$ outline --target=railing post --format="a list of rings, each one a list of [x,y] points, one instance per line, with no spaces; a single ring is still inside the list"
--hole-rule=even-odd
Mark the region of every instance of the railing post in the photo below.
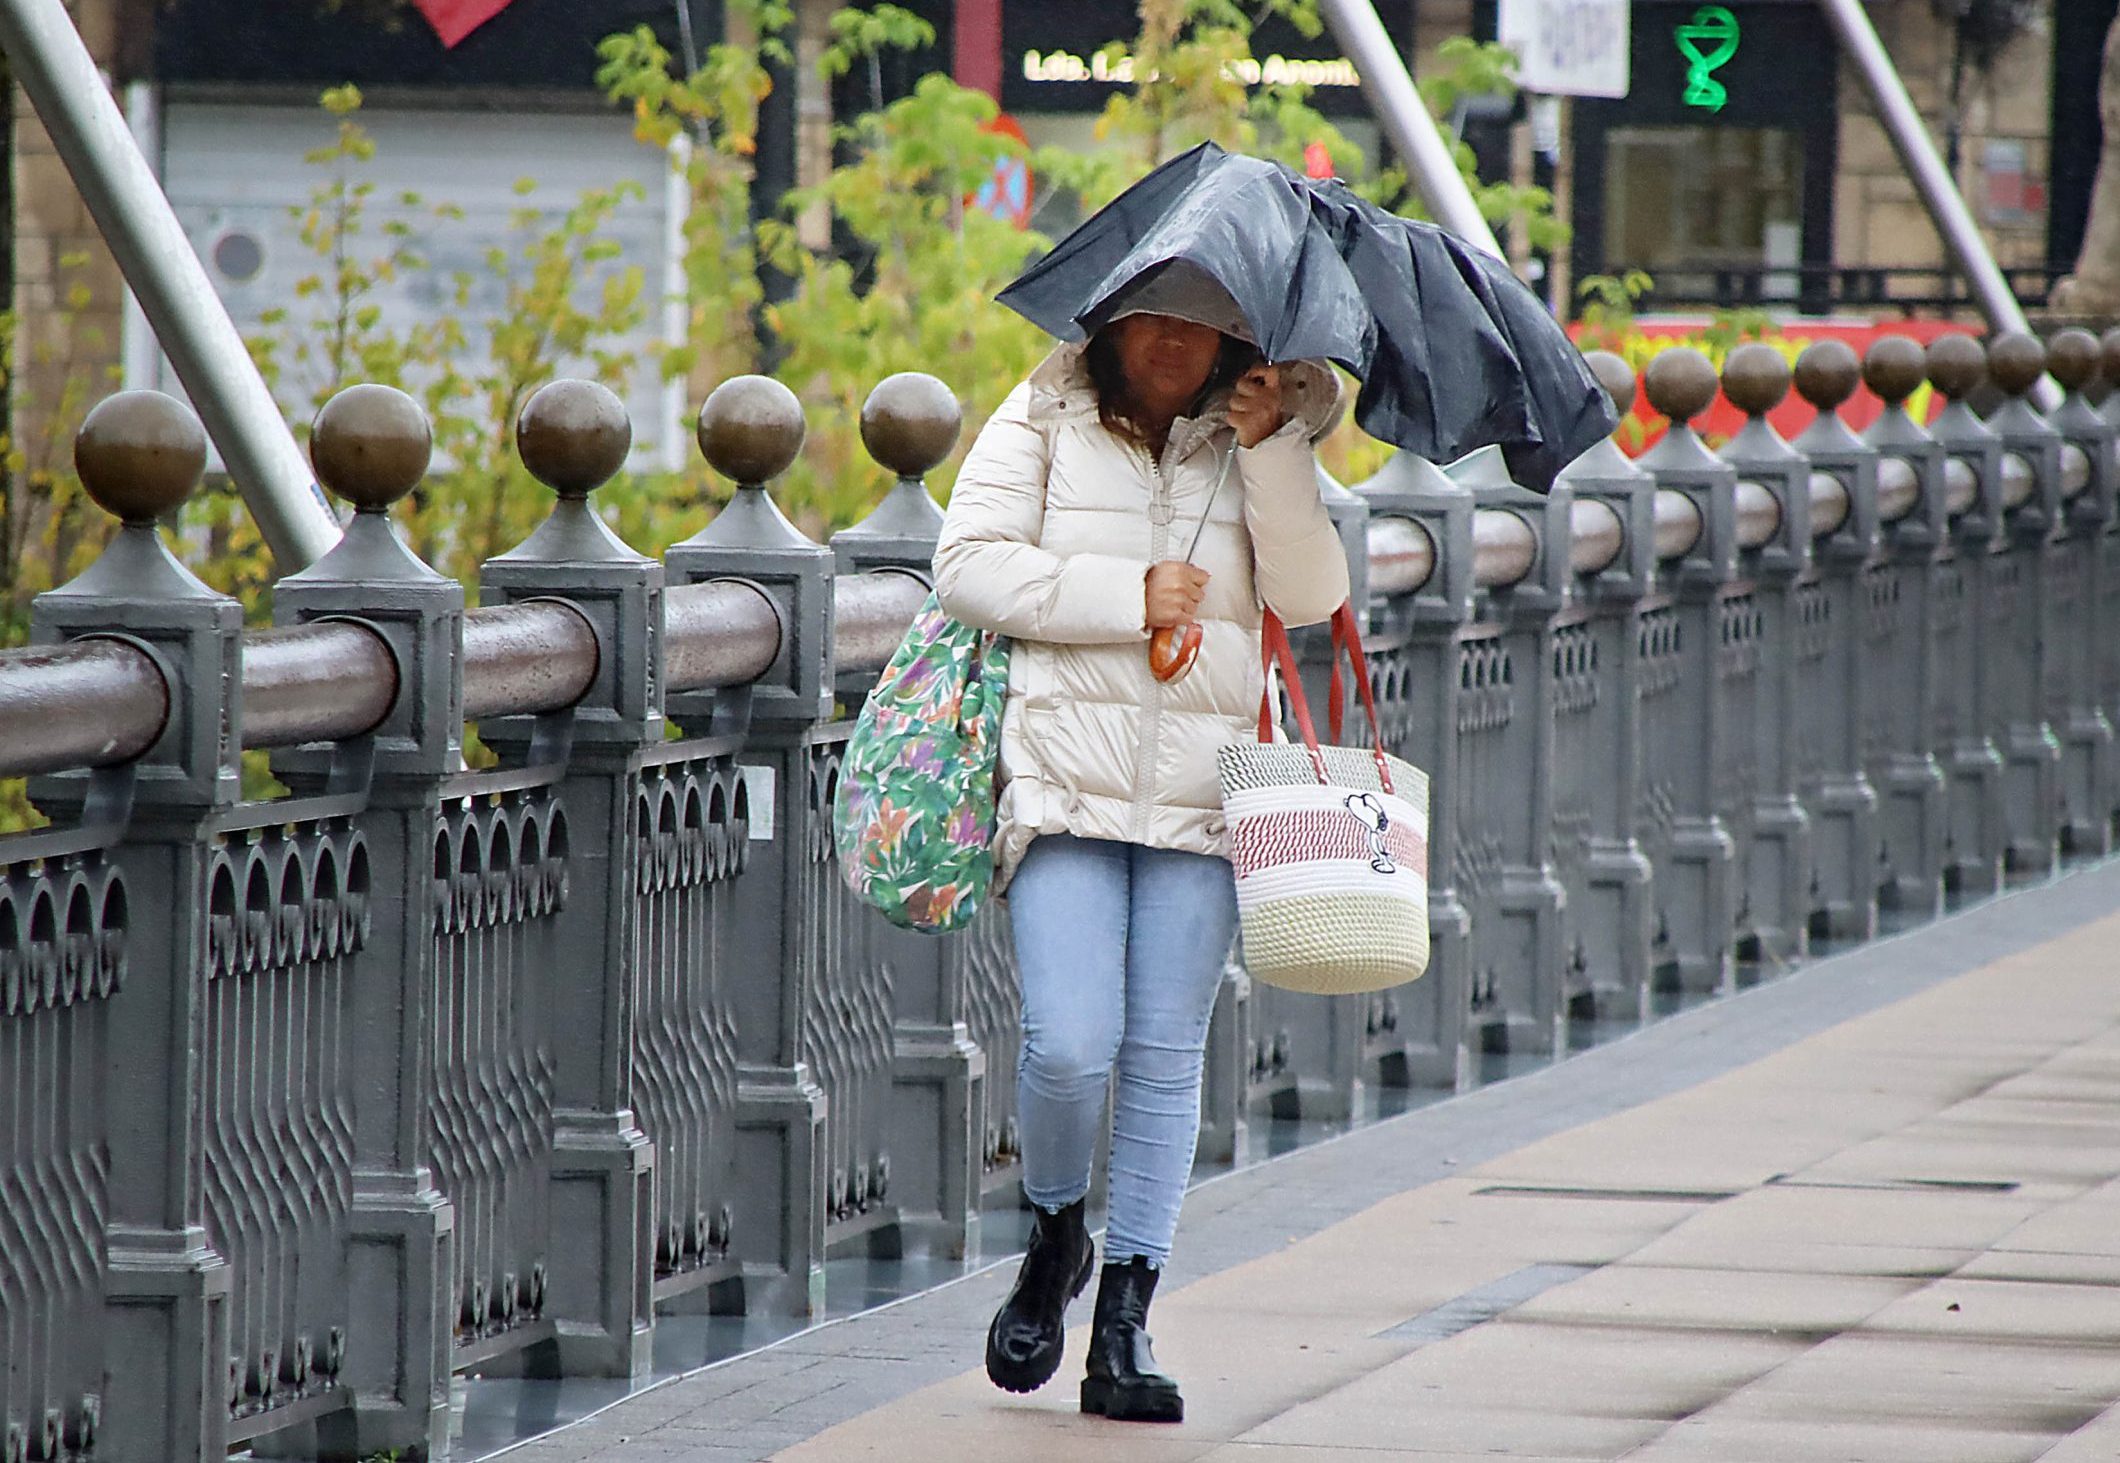
[[[1475,865],[1484,876],[1463,890],[1472,918],[1473,978],[1472,1017],[1483,1052],[1564,1051],[1570,972],[1562,922],[1565,895],[1553,864],[1555,635],[1571,582],[1572,495],[1564,483],[1542,496],[1512,481],[1499,448],[1486,448],[1448,465],[1445,475],[1472,492],[1477,515],[1506,515],[1529,528],[1535,557],[1522,575],[1483,582],[1481,619],[1498,627],[1486,651],[1461,661],[1461,682],[1469,676],[1471,715],[1461,718],[1457,768],[1463,795],[1456,807],[1459,848],[1479,850]]]
[[[2004,755],[2005,815],[2009,825],[2008,867],[2015,872],[2045,872],[2057,862],[2065,824],[2074,816],[2066,802],[2080,762],[2092,755],[2089,746],[2064,747],[2056,730],[2065,724],[2068,697],[2062,649],[2053,633],[2082,607],[2081,565],[2062,542],[2066,510],[2060,483],[2060,439],[2024,395],[2044,376],[2046,350],[2034,336],[2008,333],[1989,342],[1988,379],[2005,394],[2002,404],[1988,415],[1986,426],[2000,441],[2006,549],[1991,565],[1990,600],[2009,617],[2015,634],[1998,646],[1999,695],[1990,724]]]
[[[1880,538],[1877,453],[1847,428],[1837,411],[1861,383],[1861,362],[1846,343],[1828,340],[1809,345],[1794,364],[1794,387],[1817,415],[1792,444],[1810,468],[1802,489],[1811,500],[1812,569],[1798,588],[1798,687],[1787,725],[1798,752],[1799,789],[1812,823],[1813,880],[1808,909],[1814,935],[1865,941],[1875,936],[1878,920],[1880,839],[1878,794],[1866,771],[1877,717],[1871,666],[1866,652],[1879,608],[1873,571]],[[1918,641],[1904,647],[1918,655]]]
[[[1698,352],[1680,346],[1657,355],[1644,375],[1650,407],[1671,421],[1665,436],[1640,459],[1638,465],[1690,512],[1694,524],[1690,546],[1666,558],[1660,578],[1664,602],[1650,608],[1644,622],[1644,696],[1666,684],[1666,703],[1644,717],[1640,837],[1655,870],[1656,960],[1684,990],[1727,990],[1734,979],[1733,949],[1737,908],[1737,842],[1728,817],[1750,818],[1750,740],[1732,726],[1725,681],[1737,681],[1747,690],[1756,663],[1757,631],[1748,585],[1738,581],[1737,473],[1709,452],[1689,424],[1713,402],[1718,384],[1713,365]]]
[[[1809,466],[1766,421],[1766,413],[1786,397],[1790,368],[1774,348],[1755,341],[1730,352],[1723,375],[1724,392],[1749,420],[1719,454],[1740,477],[1740,513],[1755,506],[1747,499],[1753,483],[1771,494],[1777,522],[1764,540],[1740,527],[1740,573],[1750,580],[1749,608],[1732,601],[1723,619],[1727,751],[1725,799],[1751,802],[1729,816],[1739,835],[1739,940],[1752,946],[1754,957],[1770,965],[1801,959],[1808,949],[1814,850],[1809,816],[1799,799],[1799,682],[1816,683],[1830,633],[1830,605],[1810,571]],[[1807,722],[1820,711],[1806,705],[1800,714]],[[1844,716],[1847,707],[1833,706],[1824,715]]]
[[[2006,559],[1999,442],[1964,401],[1986,376],[1985,351],[1972,337],[1949,334],[1929,345],[1924,363],[1930,382],[1948,401],[1929,429],[1943,449],[1946,492],[1951,508],[1951,548],[1937,579],[1935,743],[1948,787],[1946,878],[1948,887],[1968,896],[1999,891],[2011,833],[2004,806],[2003,756],[1994,735],[1995,711],[2008,670],[2000,663],[2013,652],[2015,605],[2014,576],[2005,595],[1994,587]]]
[[[1468,1087],[1476,1077],[1468,1033],[1472,991],[1472,923],[1461,889],[1467,863],[1458,837],[1461,781],[1457,758],[1461,721],[1469,712],[1460,674],[1475,600],[1474,496],[1430,463],[1402,451],[1355,491],[1368,502],[1373,529],[1387,520],[1403,521],[1426,540],[1432,569],[1418,589],[1371,600],[1375,647],[1370,659],[1385,749],[1428,772],[1430,780],[1429,907],[1432,956],[1427,976],[1394,996],[1399,1009],[1387,1076],[1415,1085]],[[1263,1011],[1255,1026],[1271,1060],[1276,1024]],[[1359,1024],[1336,1038],[1333,1046],[1360,1045]]]
[[[937,940],[890,926],[872,915],[863,916],[869,935],[893,971],[892,1094],[889,1135],[893,1163],[888,1182],[901,1229],[926,1229],[934,1251],[959,1257],[977,1248],[983,1150],[989,1118],[988,1055],[973,1032],[972,1016],[990,1002],[971,993],[971,983],[1008,978],[1008,969],[967,957],[971,936]],[[922,479],[954,450],[962,425],[962,408],[947,386],[932,375],[908,372],[891,376],[871,390],[859,418],[862,439],[872,458],[897,478],[893,488],[864,520],[832,537],[831,547],[843,575],[885,570],[913,574],[928,584],[943,517]],[[840,688],[847,715],[858,714],[873,674],[864,670],[860,682]],[[1006,925],[1006,912],[989,905],[980,921]],[[981,1031],[976,1035],[1008,1044],[1014,1035]],[[998,944],[1010,948],[1004,928]]]
[[[827,1100],[810,1046],[814,947],[830,950],[821,922],[831,869],[812,859],[821,826],[828,841],[829,790],[817,783],[815,729],[834,709],[833,553],[805,536],[779,509],[764,486],[794,462],[806,432],[800,405],[788,388],[763,376],[725,381],[700,410],[698,440],[710,466],[736,483],[734,498],[703,530],[669,550],[664,561],[670,585],[734,578],[754,584],[774,600],[782,626],[780,656],[748,692],[669,699],[668,714],[690,726],[695,704],[709,731],[749,729],[745,746],[752,826],[772,829],[771,848],[751,860],[735,883],[727,931],[737,1064],[737,1172],[743,1176],[733,1217],[734,1251],[742,1266],[745,1310],[822,1311],[828,1191]]]
[[[1934,753],[1942,623],[1940,578],[1955,573],[1942,450],[1908,412],[1904,403],[1924,381],[1922,347],[1904,336],[1885,336],[1871,346],[1862,363],[1863,380],[1884,406],[1861,440],[1878,456],[1881,557],[1868,574],[1863,666],[1858,671],[1866,685],[1865,761],[1879,797],[1879,897],[1885,906],[1920,917],[1934,917],[1943,911],[1948,805],[1943,768]],[[1888,501],[1881,479],[1888,474],[1894,479]],[[1954,625],[1965,623],[1961,606]]]
[[[634,1107],[636,829],[633,792],[639,752],[662,741],[662,565],[624,545],[593,510],[588,497],[624,465],[633,434],[624,406],[609,389],[584,380],[562,380],[542,387],[523,407],[514,432],[524,467],[557,495],[553,513],[525,542],[481,565],[480,600],[487,607],[533,599],[562,598],[591,624],[600,651],[596,678],[580,703],[546,715],[488,719],[479,728],[483,742],[511,766],[567,761],[557,800],[569,823],[568,851],[575,859],[567,899],[554,916],[542,1003],[551,1041],[553,1124],[544,1315],[556,1325],[556,1370],[565,1375],[640,1377],[650,1366],[654,1240],[654,1154]]]
[[[313,427],[312,456],[323,484],[357,509],[339,544],[313,565],[275,585],[274,622],[290,627],[328,618],[356,618],[388,643],[399,670],[398,698],[370,737],[337,746],[299,749],[274,758],[274,772],[296,792],[367,791],[364,809],[353,820],[367,843],[374,876],[370,936],[348,964],[348,1067],[359,1075],[352,1118],[351,1309],[343,1371],[356,1396],[353,1420],[324,1419],[317,1438],[325,1457],[350,1458],[391,1449],[446,1450],[452,1338],[455,1215],[429,1167],[436,977],[434,844],[443,782],[461,767],[463,598],[461,587],[419,561],[393,533],[388,510],[422,481],[432,451],[429,425],[416,402],[389,387],[356,385],[327,402]]]
[[[155,523],[187,499],[205,464],[206,437],[192,413],[168,398],[142,391],[109,399],[89,414],[76,441],[76,464],[89,496],[124,522],[100,558],[78,578],[34,601],[32,640],[47,646],[88,636],[120,637],[148,651],[169,684],[168,718],[159,740],[133,764],[32,779],[30,795],[58,825],[107,824],[125,840],[107,853],[117,872],[94,914],[123,957],[96,977],[110,982],[102,1035],[103,1067],[74,1080],[74,1091],[92,1088],[105,1115],[108,1159],[100,1235],[85,1227],[89,1198],[32,1193],[28,1224],[44,1204],[60,1203],[64,1262],[93,1269],[102,1250],[102,1326],[62,1342],[95,1366],[87,1397],[46,1397],[61,1445],[86,1422],[96,1457],[216,1461],[226,1453],[230,1405],[229,1268],[210,1243],[205,1224],[202,1110],[210,820],[239,798],[241,606],[205,587],[167,552]],[[61,1102],[68,1084],[58,1080],[39,1100]],[[53,911],[76,935],[74,909]]]
[[[1616,556],[1577,565],[1573,594],[1584,618],[1558,630],[1552,658],[1555,681],[1554,826],[1566,886],[1571,966],[1578,974],[1583,1017],[1632,1023],[1646,1018],[1650,985],[1652,868],[1635,834],[1642,754],[1641,636],[1644,603],[1653,591],[1656,569],[1654,483],[1608,437],[1563,469],[1558,478],[1578,504],[1600,506],[1616,520],[1622,538]],[[1597,350],[1587,357],[1623,420],[1634,404],[1638,386],[1634,370],[1618,355]]]
[[[2120,802],[2120,759],[2115,756],[2109,647],[2111,624],[2103,624],[2110,571],[2106,546],[2115,511],[2116,468],[2112,431],[2083,395],[2100,370],[2097,341],[2085,330],[2060,331],[2049,345],[2047,367],[2068,395],[2047,421],[2062,440],[2060,465],[2064,538],[2056,553],[2072,568],[2060,574],[2048,624],[2063,662],[2061,700],[2049,704],[2063,746],[2064,845],[2071,853],[2103,855],[2113,847],[2113,811]]]

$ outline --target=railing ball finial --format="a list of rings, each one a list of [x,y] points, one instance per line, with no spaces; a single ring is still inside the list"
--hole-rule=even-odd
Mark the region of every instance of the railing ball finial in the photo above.
[[[2065,391],[2072,393],[2086,390],[2100,374],[2101,354],[2099,340],[2086,330],[2072,327],[2057,332],[2047,345],[2047,368]]]
[[[886,378],[870,391],[860,414],[860,432],[864,446],[875,461],[900,478],[920,478],[947,457],[956,444],[962,425],[962,407],[948,387],[934,376],[918,372],[901,372]]]
[[[799,452],[806,435],[806,425],[798,398],[784,384],[765,376],[745,374],[722,383],[709,396],[700,410],[697,437],[703,454],[712,468],[742,486],[761,486],[787,469]]]
[[[1718,386],[1716,371],[1708,357],[1696,349],[1681,346],[1668,349],[1658,354],[1650,363],[1642,380],[1651,407],[1674,423],[1686,424],[1706,410],[1715,398]]]
[[[417,487],[427,472],[432,454],[432,431],[425,413],[412,397],[392,387],[364,383],[345,388],[325,403],[312,427],[311,458],[323,486],[364,513],[383,513]]]
[[[1635,370],[1623,357],[1611,351],[1595,350],[1585,354],[1585,361],[1611,400],[1618,414],[1623,418],[1634,406],[1639,383]]]
[[[1882,400],[1893,406],[1901,404],[1921,386],[1927,375],[1927,365],[1923,348],[1908,336],[1881,336],[1873,342],[1863,357],[1861,369],[1863,383]]]
[[[156,391],[129,391],[109,397],[90,411],[75,436],[75,467],[91,500],[127,524],[151,522],[179,507],[197,486],[206,465],[207,439],[196,415],[185,404]]]
[[[631,419],[618,395],[600,383],[576,378],[549,382],[530,397],[520,413],[516,427],[517,450],[528,472],[564,499],[583,499],[610,480],[624,464],[633,440]]]
[[[1987,374],[1987,353],[1978,340],[1968,335],[1952,334],[1939,337],[1927,347],[1924,364],[1930,382],[1946,397],[1954,401],[1962,400],[1978,387]]]
[[[2010,397],[2020,397],[2026,394],[2046,371],[2047,350],[2036,337],[2024,332],[2008,332],[1996,338],[1988,349],[1988,371],[1996,386]]]
[[[1813,342],[1798,356],[1793,371],[1794,386],[1799,395],[1821,416],[1834,412],[1850,398],[1862,381],[1862,363],[1851,346],[1841,340],[1827,339]]]
[[[1791,381],[1791,369],[1781,353],[1765,343],[1753,341],[1738,346],[1727,355],[1722,375],[1723,391],[1730,401],[1749,417],[1761,417],[1778,406],[1788,393]]]

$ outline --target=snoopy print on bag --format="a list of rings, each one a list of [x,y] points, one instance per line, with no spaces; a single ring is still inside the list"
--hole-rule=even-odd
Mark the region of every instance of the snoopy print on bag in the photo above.
[[[1390,826],[1389,815],[1383,803],[1378,797],[1365,792],[1350,795],[1345,800],[1345,806],[1369,831],[1372,853],[1371,866],[1374,871],[1387,875],[1397,873],[1397,867],[1386,844],[1386,834]]]

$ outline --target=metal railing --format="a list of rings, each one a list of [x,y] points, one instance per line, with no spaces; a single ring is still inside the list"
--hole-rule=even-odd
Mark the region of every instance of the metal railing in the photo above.
[[[1725,309],[1762,306],[1800,309],[1805,313],[1898,311],[1902,316],[1961,312],[1979,308],[1980,296],[1960,270],[1942,264],[1736,264],[1713,262],[1676,262],[1654,268],[1654,284],[1638,303],[1643,310],[1693,306]],[[2043,308],[2055,284],[2068,270],[2054,265],[2002,267],[1998,274],[2020,308]]]
[[[528,403],[517,436],[527,467],[559,495],[549,521],[482,571],[479,607],[409,554],[386,517],[426,470],[426,424],[408,397],[357,387],[321,414],[313,450],[324,484],[357,510],[335,550],[274,587],[274,628],[244,632],[237,607],[182,572],[153,525],[190,492],[204,457],[198,426],[171,400],[128,394],[92,412],[76,453],[85,486],[125,523],[95,567],[37,602],[34,646],[0,654],[0,775],[24,775],[52,827],[0,840],[0,1427],[0,1459],[207,1459],[256,1437],[342,1459],[403,1447],[444,1455],[450,1375],[502,1363],[573,1374],[642,1376],[658,1308],[817,1311],[828,1254],[881,1242],[962,1251],[987,1199],[1016,1185],[1014,967],[1000,917],[941,941],[893,930],[857,904],[837,871],[830,816],[849,716],[920,602],[940,515],[920,481],[958,438],[958,404],[932,377],[896,376],[871,395],[863,434],[898,484],[868,521],[817,545],[774,509],[767,486],[800,450],[802,413],[786,389],[757,377],[727,383],[701,411],[701,446],[737,489],[729,508],[658,563],[619,542],[588,501],[623,461],[630,428],[602,387],[556,382]],[[1203,1153],[1230,1157],[1253,1111],[1350,1113],[1367,1085],[1466,1083],[1483,1050],[1563,1051],[1572,1019],[1641,1019],[1656,988],[1731,989],[1740,962],[1800,959],[1813,937],[1865,938],[1886,906],[1921,915],[2072,851],[2107,851],[2120,805],[2120,560],[2114,415],[2085,394],[2120,355],[2076,331],[2056,338],[1811,347],[1792,374],[1817,419],[1791,443],[1766,424],[1792,372],[1764,345],[1734,351],[1721,375],[1685,349],[1649,365],[1648,400],[1675,425],[1639,462],[1600,443],[1541,497],[1510,481],[1497,452],[1442,468],[1402,454],[1353,490],[1323,484],[1364,593],[1383,738],[1432,777],[1430,975],[1379,995],[1316,1000],[1253,986],[1233,962],[1211,1032]],[[1689,427],[1721,387],[1748,425],[1713,452]],[[241,798],[242,749],[268,749],[286,798]],[[1888,404],[1860,436],[1836,415],[1861,378]],[[1925,378],[1951,403],[1926,430],[1902,406]],[[2069,395],[2047,416],[2023,398],[2048,368]],[[1963,401],[1988,378],[2006,402],[1983,421]],[[500,765],[463,769],[467,722]],[[1595,357],[1615,397],[1633,399],[1632,372]]]

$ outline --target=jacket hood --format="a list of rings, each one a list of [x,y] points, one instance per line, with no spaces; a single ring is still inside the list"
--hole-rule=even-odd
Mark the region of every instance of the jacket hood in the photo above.
[[[1058,345],[1028,378],[1031,389],[1030,416],[1034,424],[1048,418],[1095,411],[1097,398],[1086,364],[1086,342]],[[1345,410],[1344,393],[1337,373],[1326,363],[1314,361],[1280,363],[1284,408],[1290,417],[1303,423],[1308,440],[1316,442],[1337,426]],[[1225,388],[1210,395],[1198,420],[1223,425],[1229,393]]]

